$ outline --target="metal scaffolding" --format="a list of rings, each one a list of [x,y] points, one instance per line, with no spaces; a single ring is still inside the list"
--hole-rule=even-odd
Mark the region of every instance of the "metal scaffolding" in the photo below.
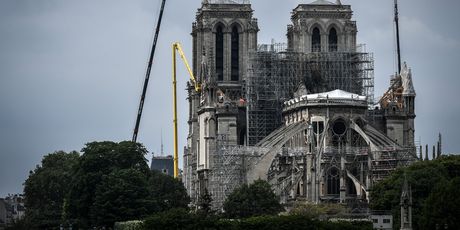
[[[319,93],[339,89],[368,97],[369,106],[373,105],[374,99],[374,77],[373,73],[374,67],[373,55],[358,48],[356,52],[331,52],[301,53],[286,51],[286,44],[258,45],[258,51],[250,54],[247,77],[245,87],[245,96],[247,100],[248,144],[253,146],[281,125],[282,103],[287,100],[293,98],[294,92],[298,89],[300,84],[304,84],[309,93]]]
[[[261,153],[269,150],[263,148],[242,146],[231,146],[226,144],[225,136],[221,135],[218,139],[218,149],[211,156],[212,162],[212,166],[208,176],[208,189],[212,197],[212,205],[214,209],[219,209],[223,207],[223,204],[229,194],[244,183],[246,183],[246,172],[249,167],[251,162],[259,158]]]
[[[397,150],[392,149],[384,150],[373,152],[371,163],[372,181],[374,184],[384,179],[390,175],[394,171],[399,167],[403,167],[407,166],[416,161],[417,157],[416,156],[415,149],[411,148],[405,148]]]

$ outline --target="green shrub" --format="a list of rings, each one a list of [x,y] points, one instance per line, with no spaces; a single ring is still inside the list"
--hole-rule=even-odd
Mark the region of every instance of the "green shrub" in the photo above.
[[[143,225],[143,221],[135,220],[134,221],[118,222],[117,221],[114,225],[114,230],[141,230]]]
[[[172,210],[164,212],[159,213],[149,217],[145,220],[143,225],[143,229],[150,230],[172,230],[179,229],[184,230],[207,229],[217,229],[217,221],[218,221],[216,217],[208,217],[192,213],[185,209],[172,209]]]
[[[307,230],[371,230],[373,225],[369,222],[331,222],[315,220],[308,217],[299,215],[279,216],[261,216],[244,219],[219,219],[218,217],[214,216],[209,217],[190,212],[184,209],[176,209],[170,211],[157,214],[147,218],[144,222],[143,229],[150,230],[160,229],[169,230],[177,229],[186,230],[198,229],[211,230],[244,230],[248,229],[261,230],[294,230],[298,229]]]

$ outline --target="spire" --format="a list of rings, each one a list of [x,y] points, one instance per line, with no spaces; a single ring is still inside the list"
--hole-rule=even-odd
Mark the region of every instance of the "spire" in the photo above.
[[[163,141],[162,128],[161,130],[161,153],[160,151],[161,156],[164,156],[164,148]]]
[[[411,187],[408,182],[407,179],[406,174],[404,174],[404,180],[401,195],[400,201],[401,213],[401,230],[412,230],[412,196]]]
[[[401,205],[403,205],[404,199],[406,199],[408,196],[408,183],[406,174],[404,172],[404,178],[402,190],[401,195],[400,202],[401,200]]]
[[[339,0],[337,0],[336,3],[338,5],[342,5],[341,1]]]
[[[441,155],[442,153],[442,136],[440,132],[438,137],[438,141],[437,145],[438,143],[437,155],[438,159]]]

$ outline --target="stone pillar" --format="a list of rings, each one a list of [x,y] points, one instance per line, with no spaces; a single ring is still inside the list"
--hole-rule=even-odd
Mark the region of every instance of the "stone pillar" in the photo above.
[[[340,149],[340,147],[339,146],[339,151],[341,158],[340,177],[340,203],[345,203],[346,199],[346,180],[347,174],[346,176],[345,159],[345,151]],[[341,151],[343,152],[340,152]]]
[[[231,32],[227,31],[232,29],[228,28],[227,29],[224,33],[224,77],[224,81],[230,81],[231,79]]]
[[[428,145],[427,143],[425,153],[425,161],[428,161],[429,160],[428,153],[429,155]]]
[[[423,146],[420,145],[420,160],[423,161]]]
[[[420,160],[423,161],[423,146],[421,145],[419,146],[420,150]]]
[[[321,31],[321,52],[328,52],[328,36],[327,32],[323,31]]]

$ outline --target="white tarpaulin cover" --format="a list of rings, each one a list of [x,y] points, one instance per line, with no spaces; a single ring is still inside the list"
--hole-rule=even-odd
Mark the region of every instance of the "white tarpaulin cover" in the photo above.
[[[416,95],[415,90],[413,85],[411,69],[410,70],[405,62],[404,64],[400,74],[402,79],[403,93],[403,95],[407,95],[414,96]]]

